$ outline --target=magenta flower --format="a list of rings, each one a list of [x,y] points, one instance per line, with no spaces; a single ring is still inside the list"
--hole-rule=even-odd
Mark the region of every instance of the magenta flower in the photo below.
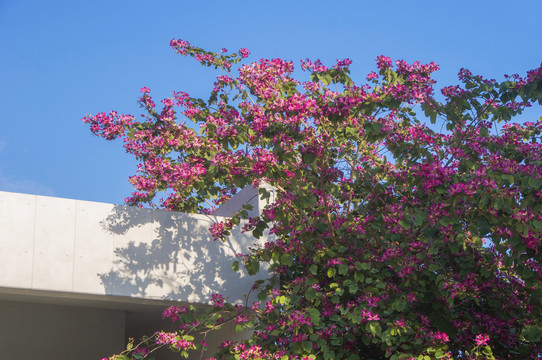
[[[383,55],[381,55],[377,57],[377,67],[380,69],[386,69],[391,68],[392,64],[392,59]]]
[[[214,307],[218,307],[223,308],[224,306],[225,298],[220,294],[212,294],[212,296],[211,301]]]
[[[319,61],[302,60],[300,69],[309,71],[301,82],[293,77],[295,63],[276,58],[240,65],[240,60],[249,56],[247,48],[233,54],[209,52],[181,40],[171,40],[176,51],[206,65],[226,72],[217,76],[208,102],[179,91],[163,101],[163,109],[157,109],[146,86],[141,89],[142,120],[113,112],[84,117],[92,132],[107,139],[124,138],[126,150],[139,160],[138,173],[129,180],[137,191],[126,201],[131,205],[158,207],[176,211],[209,214],[247,186],[260,187],[267,199],[254,216],[242,211],[229,218],[218,218],[209,230],[214,239],[226,240],[236,225],[263,241],[236,256],[251,273],[256,262],[269,265],[268,271],[288,280],[269,289],[257,282],[252,290],[263,290],[262,304],[228,306],[221,295],[212,295],[207,317],[181,306],[168,307],[162,315],[174,321],[182,320],[177,333],[155,332],[156,345],[183,351],[202,347],[183,334],[212,328],[230,320],[252,330],[251,340],[225,343],[226,351],[239,359],[301,357],[300,349],[321,358],[323,345],[343,358],[359,354],[365,345],[357,340],[371,332],[372,357],[387,358],[401,351],[400,342],[416,344],[404,351],[422,353],[431,347],[449,347],[443,359],[490,343],[507,345],[493,349],[496,357],[507,358],[509,349],[522,350],[531,344],[518,335],[526,323],[540,323],[536,289],[542,279],[542,248],[540,202],[542,198],[542,121],[513,123],[510,118],[540,101],[542,68],[535,69],[524,78],[513,76],[501,85],[461,69],[461,85],[444,87],[440,99],[435,98],[431,74],[439,68],[436,64],[409,63],[379,55],[376,70],[367,76],[368,83],[355,84],[348,76],[349,59],[340,60],[330,69]],[[432,321],[442,316],[451,320],[453,340]],[[396,333],[390,346],[378,333],[385,327]],[[542,348],[534,345],[525,358],[538,358]],[[412,112],[420,103],[427,119]],[[264,182],[274,188],[272,197],[265,191]],[[476,335],[475,325],[487,333]],[[443,122],[432,127],[428,120]]]
[[[488,345],[489,337],[487,334],[477,334],[475,338],[475,342],[477,346],[483,346]]]
[[[250,51],[248,49],[244,48],[243,48],[239,50],[239,53],[242,58],[246,58],[250,55]]]

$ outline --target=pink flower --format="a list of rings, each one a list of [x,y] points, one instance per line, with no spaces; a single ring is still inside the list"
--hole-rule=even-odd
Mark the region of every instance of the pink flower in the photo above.
[[[166,98],[167,99],[163,99],[162,102],[166,107],[173,107],[174,103],[172,99]]]
[[[336,69],[345,69],[349,67],[352,63],[352,60],[351,60],[347,58],[342,60],[337,59],[336,64],[333,68]]]
[[[250,54],[249,50],[245,49],[247,48],[243,48],[239,50],[239,53],[242,58],[247,58]]]
[[[329,69],[324,65],[323,65],[319,59],[318,59],[313,62],[308,59],[304,60],[301,60],[301,68],[304,70],[310,70],[313,72],[321,72],[326,71]]]
[[[476,335],[475,340],[477,346],[482,346],[489,345],[486,343],[490,340],[488,335],[486,334],[478,334],[480,335]]]
[[[392,59],[383,55],[381,55],[377,57],[377,67],[380,69],[386,69],[391,68],[392,64]]]
[[[214,307],[218,307],[223,308],[225,299],[221,294],[212,294],[212,296],[211,301]]]
[[[139,90],[143,93],[150,93],[150,89],[147,87],[143,87]]]
[[[177,53],[179,53],[184,56],[186,56],[188,52],[188,47],[190,47],[190,43],[186,41],[179,39],[178,40],[172,39],[170,42],[170,46],[177,50]]]
[[[179,315],[188,312],[188,308],[184,306],[170,306],[165,310],[163,311],[162,316],[164,318],[169,318],[174,321],[179,320]]]
[[[245,323],[249,321],[249,317],[246,315],[238,315],[235,320],[235,324]]]
[[[378,78],[378,74],[374,73],[376,72],[372,72],[368,74],[366,78],[368,80],[376,79]]]
[[[441,343],[444,343],[449,342],[449,338],[447,334],[446,333],[437,331],[438,332],[434,333],[434,339]]]

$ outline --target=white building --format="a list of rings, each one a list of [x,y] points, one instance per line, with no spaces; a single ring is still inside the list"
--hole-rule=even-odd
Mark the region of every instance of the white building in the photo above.
[[[19,360],[95,360],[122,351],[128,338],[167,328],[171,321],[161,319],[161,312],[171,303],[189,303],[205,307],[212,293],[222,293],[235,303],[242,303],[257,277],[250,277],[242,271],[234,272],[231,267],[235,254],[244,251],[254,243],[254,239],[240,232],[234,233],[228,243],[214,242],[208,232],[208,226],[221,216],[208,216],[143,209],[101,203],[4,192],[0,192],[0,326],[0,359]],[[253,212],[258,212],[261,205],[255,189],[243,191],[214,213],[226,216],[248,201],[255,206]],[[232,327],[205,339],[212,349],[223,340],[238,337]],[[165,352],[158,355],[157,359],[180,358]],[[259,279],[267,275],[261,272]]]

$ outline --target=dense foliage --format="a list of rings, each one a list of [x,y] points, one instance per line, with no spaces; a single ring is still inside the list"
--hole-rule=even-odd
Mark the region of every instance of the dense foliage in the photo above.
[[[184,307],[170,307],[164,315],[182,323],[178,333],[157,333],[146,341],[147,349],[131,345],[118,359],[139,358],[161,345],[184,354],[203,347],[191,335],[211,331],[228,321],[235,321],[240,331],[248,327],[255,331],[245,342],[225,342],[216,357],[222,359],[494,359],[540,358],[542,351],[542,235],[542,118],[521,124],[510,121],[527,107],[542,103],[542,67],[529,72],[524,78],[514,74],[501,83],[460,70],[460,86],[448,86],[434,96],[432,73],[439,68],[436,64],[394,62],[383,56],[377,57],[377,71],[368,74],[366,84],[358,85],[349,76],[350,59],[339,61],[330,69],[318,61],[302,61],[301,68],[311,74],[305,83],[293,78],[294,64],[277,58],[239,65],[250,54],[244,48],[237,53],[205,51],[181,40],[172,40],[171,46],[179,53],[222,71],[207,102],[177,91],[157,109],[146,87],[139,102],[147,113],[143,120],[113,112],[84,117],[94,133],[107,139],[124,138],[126,149],[140,160],[139,173],[130,179],[137,191],[126,201],[130,204],[155,206],[177,211],[209,213],[243,187],[268,183],[278,193],[257,218],[248,218],[246,210],[211,228],[214,237],[224,239],[233,226],[242,226],[257,238],[268,231],[270,235],[265,245],[240,258],[250,274],[257,272],[261,263],[270,263],[270,270],[281,279],[279,288],[265,283],[255,284],[261,303],[244,308],[230,306],[217,294],[212,299],[213,307],[206,316]],[[261,197],[271,199],[268,189],[260,187]]]

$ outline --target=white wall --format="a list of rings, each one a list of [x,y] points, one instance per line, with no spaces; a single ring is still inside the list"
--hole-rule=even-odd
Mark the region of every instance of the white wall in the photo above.
[[[234,272],[231,267],[235,253],[246,252],[255,240],[236,229],[226,244],[212,240],[207,228],[214,222],[223,219],[219,216],[208,216],[144,209],[85,201],[4,192],[0,191],[0,359],[27,360],[94,360],[122,351],[127,338],[145,334],[150,335],[157,330],[168,326],[160,317],[162,309],[173,302],[190,303],[200,306],[208,304],[211,293],[220,293],[228,297],[231,302],[242,304],[254,281],[268,277],[265,271],[252,278],[242,271]],[[207,341],[212,349],[225,340],[239,338],[233,327],[229,327],[210,335]],[[226,212],[234,211],[247,199],[254,202],[254,188],[227,203]],[[173,356],[164,352],[157,359],[169,360]],[[256,201],[257,211],[262,207]]]
[[[220,217],[152,210],[85,201],[4,192],[0,192],[0,276],[0,287],[128,297],[140,299],[164,299],[207,304],[210,294],[219,292],[229,296],[231,301],[241,303],[256,277],[249,277],[243,272],[233,272],[231,266],[235,254],[244,251],[255,242],[253,238],[237,232],[228,243],[214,242],[208,232],[208,227]]]

